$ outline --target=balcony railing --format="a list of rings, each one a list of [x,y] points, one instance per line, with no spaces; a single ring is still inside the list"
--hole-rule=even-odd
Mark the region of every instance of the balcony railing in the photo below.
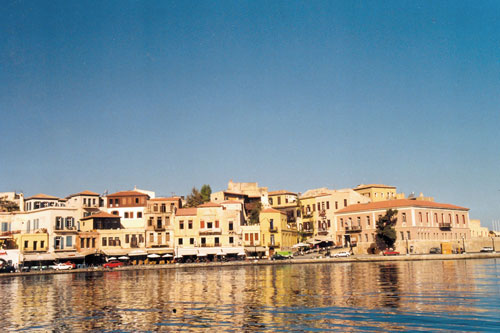
[[[280,243],[278,242],[279,243],[274,242],[276,243],[269,242],[268,245],[268,247],[274,247],[272,248],[276,247],[280,247]]]
[[[209,229],[205,228],[203,229],[199,229],[199,234],[202,235],[220,235],[222,232],[220,228],[213,228]]]
[[[166,228],[167,227],[163,224],[159,225],[155,224],[152,226],[154,226],[154,230],[157,231],[164,231]]]
[[[76,231],[77,229],[77,227],[75,226],[70,227],[62,226],[56,226],[55,229],[57,231]]]
[[[442,229],[451,229],[451,223],[439,223],[439,228]]]
[[[272,233],[277,233],[278,231],[279,230],[275,227],[271,228],[269,228],[269,232]]]
[[[318,230],[317,234],[320,235],[328,235],[328,230],[327,230],[322,229]]]
[[[346,226],[345,231],[347,232],[345,233],[350,233],[361,232],[362,229],[361,226]]]

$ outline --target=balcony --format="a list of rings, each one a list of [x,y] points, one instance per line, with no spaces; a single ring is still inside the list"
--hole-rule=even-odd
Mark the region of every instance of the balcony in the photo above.
[[[164,231],[166,230],[166,226],[162,224],[159,225],[157,224],[152,225],[154,226],[154,230],[157,231]]]
[[[209,229],[205,228],[203,229],[199,229],[199,235],[221,235],[222,232],[220,228],[213,228]]]
[[[328,230],[324,229],[319,229],[317,233],[319,235],[328,235]]]
[[[442,229],[451,229],[451,223],[439,223],[439,228]]]
[[[345,229],[346,233],[354,233],[361,232],[362,230],[361,226],[346,226]]]
[[[277,233],[278,231],[279,230],[275,227],[273,227],[271,228],[270,226],[269,231],[271,233]]]
[[[274,248],[278,247],[278,248],[280,247],[280,243],[275,243],[277,242],[273,243],[270,242],[267,244],[269,248]]]

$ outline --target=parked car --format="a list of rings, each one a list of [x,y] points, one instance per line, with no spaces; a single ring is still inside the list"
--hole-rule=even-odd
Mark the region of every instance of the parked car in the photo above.
[[[493,248],[491,247],[484,247],[479,251],[482,252],[493,252]]]
[[[400,253],[396,251],[391,250],[387,250],[383,252],[383,255],[386,256],[392,256],[399,255]]]
[[[65,262],[64,264],[72,266],[72,269],[75,269],[76,268],[76,264],[73,263],[69,261]]]
[[[56,270],[69,270],[73,268],[73,266],[65,263],[57,263],[57,264],[50,266],[52,268]]]
[[[339,252],[334,254],[334,257],[349,257],[351,255],[350,252],[346,251],[342,251],[344,252]]]
[[[15,272],[15,267],[7,263],[1,263],[0,266],[0,273],[10,273]]]
[[[103,265],[104,268],[113,268],[122,266],[125,264],[122,262],[117,260],[113,260],[108,262]]]
[[[430,249],[429,253],[432,254],[441,254],[441,249],[438,247],[434,247]]]

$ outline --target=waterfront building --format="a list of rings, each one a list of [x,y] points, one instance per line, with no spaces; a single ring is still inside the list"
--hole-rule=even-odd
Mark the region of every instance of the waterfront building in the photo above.
[[[135,191],[123,191],[114,193],[107,196],[107,212],[121,217],[121,222],[124,228],[134,228],[132,229],[140,228],[145,229],[145,224],[144,211],[147,205],[147,200],[150,199],[150,195],[139,191],[133,190]]]
[[[298,219],[300,219],[301,215],[301,210],[299,209],[299,205],[298,194],[296,193],[285,190],[274,191],[268,192],[268,198],[270,206],[275,209],[279,210],[283,212],[287,215],[287,223],[292,223],[296,224]]]
[[[282,211],[272,208],[262,209],[259,216],[260,230],[263,245],[267,246],[270,255],[272,255],[275,251],[292,250],[292,246],[298,243],[298,232],[295,223],[288,223],[286,213]]]
[[[104,201],[99,194],[91,191],[86,190],[75,194],[69,195],[66,199],[66,207],[77,208],[79,218],[83,218],[100,211],[100,207],[104,207]]]
[[[481,227],[481,224],[479,219],[470,219],[469,221],[469,225],[471,233],[471,237],[473,238],[477,238],[490,237],[490,233],[488,228],[486,227]]]
[[[396,228],[397,238],[402,247],[405,241],[412,241],[413,246],[416,241],[432,240],[441,242],[446,241],[458,242],[470,239],[471,235],[469,225],[469,209],[455,205],[422,200],[398,199],[351,205],[336,212],[337,235],[337,243],[346,246],[359,246],[362,252],[375,243],[376,221],[385,214],[388,209],[398,209]]]
[[[373,202],[388,200],[392,200],[397,199],[396,187],[388,185],[380,184],[361,184],[354,188],[353,190],[358,193],[368,198]]]
[[[172,197],[166,198],[160,197],[162,198],[152,198],[147,201],[147,206],[145,210],[145,218],[147,222],[146,229],[146,248],[156,248],[159,254],[160,248],[165,248],[165,253],[171,253],[174,245],[174,227],[173,225],[174,215],[177,209],[182,208],[182,201],[180,197]]]
[[[48,207],[65,207],[66,203],[66,199],[64,199],[49,195],[41,193],[33,196],[29,197],[24,200],[24,211],[30,211]]]
[[[13,203],[17,205],[19,211],[24,211],[24,195],[23,193],[11,192],[0,192],[0,203],[3,201],[6,203]],[[8,207],[4,204],[0,204],[0,211],[1,212],[15,211],[15,206],[14,209],[12,207]]]
[[[259,187],[257,182],[247,182],[237,183],[230,180],[228,184],[227,190],[215,192],[211,194],[211,202],[219,203],[230,200],[243,202],[247,214],[256,206],[254,205],[260,203],[262,207],[266,208],[270,207],[268,196],[268,187]]]
[[[180,208],[176,210],[174,221],[174,238],[175,254],[178,256],[192,256],[196,257],[197,253],[196,249],[199,235],[199,221],[197,215],[197,208]]]

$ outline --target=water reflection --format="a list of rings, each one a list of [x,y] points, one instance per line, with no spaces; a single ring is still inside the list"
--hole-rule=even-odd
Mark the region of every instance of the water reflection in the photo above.
[[[384,263],[379,265],[379,282],[382,293],[382,304],[387,307],[398,308],[400,299],[399,295],[398,276],[399,272],[398,265],[391,263]]]
[[[10,330],[22,329],[35,330],[116,330],[133,331],[156,330],[188,330],[259,331],[329,329],[341,331],[358,330],[426,330],[438,327],[445,330],[479,330],[500,325],[496,312],[500,305],[498,266],[495,260],[445,261],[381,263],[349,263],[245,267],[231,267],[193,270],[189,269],[154,271],[122,271],[7,278],[0,279],[2,314],[0,326]]]

